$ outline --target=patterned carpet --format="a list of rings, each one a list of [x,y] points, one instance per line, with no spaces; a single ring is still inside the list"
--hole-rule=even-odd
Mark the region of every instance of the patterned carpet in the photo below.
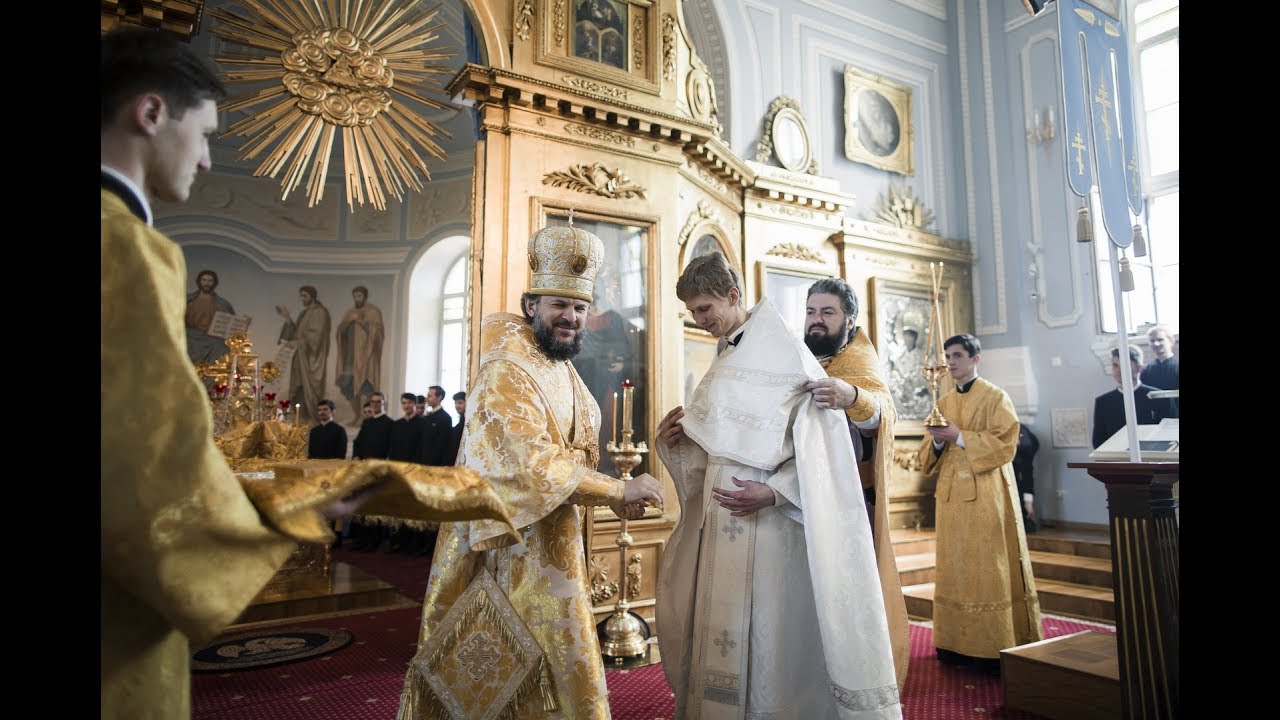
[[[192,676],[192,720],[394,720],[406,668],[415,650],[420,614],[418,607],[305,621],[297,627],[326,627],[347,629],[355,638],[349,646],[331,654],[282,666],[223,673],[199,673]],[[940,664],[934,656],[930,625],[913,622],[910,629],[912,661],[903,697],[905,720],[949,720],[953,718],[991,717],[1006,720],[1039,720],[1039,716],[1004,708],[1000,678]],[[613,720],[671,720],[674,702],[659,664],[631,670],[609,670],[607,674]],[[412,599],[420,599],[425,590],[429,558],[383,553],[354,553],[338,549],[334,559],[349,562],[386,580]],[[1044,622],[1045,637],[1055,637],[1089,629],[1114,632],[1114,628],[1046,615]]]

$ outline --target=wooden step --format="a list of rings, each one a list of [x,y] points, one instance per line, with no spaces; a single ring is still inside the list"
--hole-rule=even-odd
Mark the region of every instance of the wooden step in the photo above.
[[[931,583],[936,580],[936,565],[934,552],[922,553],[896,556],[896,563],[900,578],[900,582],[904,586]]]
[[[934,551],[936,547],[936,532],[931,529],[922,530],[904,529],[895,529],[890,532],[891,542],[895,556],[900,557],[904,555],[908,555]]]
[[[1102,588],[1112,590],[1112,566],[1109,558],[1104,559],[1033,550],[1029,552],[1034,576],[1038,582],[1042,580],[1055,580]]]
[[[919,620],[932,620],[933,601],[935,586],[933,582],[913,585],[906,585],[902,587],[908,618]]]
[[[1072,529],[1042,528],[1036,532],[1026,534],[1028,548],[1033,551],[1039,551],[1111,560],[1111,552],[1109,531],[1103,527],[1098,529]]]
[[[1114,602],[1112,590],[1060,581],[1036,579],[1036,586],[1041,612],[1112,624],[1115,620]],[[930,582],[902,586],[908,616],[918,620],[932,620],[935,583]]]
[[[1076,720],[1080,718],[1093,718],[1099,720],[1118,720],[1122,717],[1116,635],[1087,630],[1070,635],[1054,638],[1001,651],[1002,682],[1006,707],[1029,712],[1054,720]]]
[[[1061,581],[1036,578],[1036,588],[1042,612],[1063,615],[1115,624],[1114,593],[1110,587],[1104,588]]]

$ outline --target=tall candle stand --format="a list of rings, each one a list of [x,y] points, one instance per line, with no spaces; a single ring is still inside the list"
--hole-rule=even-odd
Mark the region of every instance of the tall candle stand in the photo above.
[[[627,579],[625,575],[628,559],[628,549],[633,539],[628,530],[628,521],[624,516],[620,521],[620,530],[616,543],[621,550],[620,565],[619,598],[614,612],[606,621],[601,640],[601,650],[604,657],[613,659],[615,663],[622,664],[626,659],[642,656],[646,653],[648,642],[648,627],[637,614],[629,610]],[[622,444],[610,441],[606,447],[621,474],[619,478],[625,482],[632,479],[631,471],[641,463],[643,454],[650,451],[645,442],[633,443],[629,413],[624,412],[627,421],[621,431]],[[624,406],[628,406],[630,387],[624,386]]]
[[[944,334],[939,300],[942,270],[942,263],[938,262],[936,268],[934,263],[930,263],[932,298],[930,324],[926,341],[924,366],[922,372],[931,389],[933,402],[932,409],[924,421],[925,427],[946,427],[949,423],[938,407],[939,384],[943,375],[947,373],[944,348]],[[932,335],[935,322],[937,327],[937,350],[932,363],[927,362],[931,344],[928,337]]]

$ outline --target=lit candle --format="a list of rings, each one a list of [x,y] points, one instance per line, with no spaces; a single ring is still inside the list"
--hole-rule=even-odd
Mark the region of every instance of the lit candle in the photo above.
[[[943,269],[943,263],[939,261],[938,266],[937,275],[934,281],[934,312],[937,316],[938,328],[938,356],[940,360],[945,358],[944,349],[944,334],[942,326],[942,317],[940,311],[939,297],[940,293],[941,280]]]
[[[612,399],[610,425],[611,423],[610,435],[615,446],[617,442],[618,421],[617,423],[618,399],[618,393],[614,391]]]
[[[294,404],[295,416],[295,427],[298,427],[300,424],[300,404]]]
[[[625,438],[633,429],[632,423],[633,395],[634,386],[630,379],[625,379],[622,384],[623,399],[622,412],[622,431]]]
[[[231,359],[230,372],[228,383],[230,385],[235,385],[237,380],[236,374],[237,362],[238,356],[233,354]]]
[[[928,356],[931,349],[932,333],[936,317],[935,310],[936,306],[931,304],[929,322],[926,335],[926,342],[922,348],[923,356],[925,360],[925,364],[928,365]]]

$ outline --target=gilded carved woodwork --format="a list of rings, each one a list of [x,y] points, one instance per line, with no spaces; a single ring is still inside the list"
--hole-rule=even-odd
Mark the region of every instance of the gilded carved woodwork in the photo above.
[[[553,11],[554,44],[558,47],[563,46],[565,38],[565,30],[566,26],[565,13],[565,8],[567,0],[555,0]]]
[[[705,221],[710,221],[722,227],[726,225],[718,210],[710,201],[704,199],[699,201],[695,210],[689,214],[677,238],[677,246],[682,247],[688,242],[695,228]]]
[[[922,464],[919,460],[918,455],[915,448],[901,448],[895,447],[893,450],[893,462],[898,466],[906,470],[913,471],[918,471],[922,470]]]
[[[769,255],[823,264],[827,262],[818,251],[810,247],[797,243],[780,243],[771,247],[765,254]]]
[[[532,18],[535,12],[533,0],[521,0],[516,7],[515,33],[520,40],[527,41],[530,36]]]
[[[189,41],[197,34],[204,9],[205,0],[138,0],[134,2],[121,2],[121,0],[101,0],[101,33],[107,33],[123,23],[155,28]]]
[[[675,34],[676,22],[672,14],[668,13],[663,15],[663,31],[662,35],[663,49],[663,79],[670,80],[674,77],[676,62],[675,51]]]
[[[619,586],[617,581],[609,581],[609,568],[605,563],[603,557],[599,555],[590,555],[590,581],[591,597],[593,604],[598,605],[612,597],[618,592]]]
[[[633,24],[634,24],[632,41],[633,45],[633,69],[637,71],[642,71],[644,66],[644,53],[645,39],[643,14],[637,9],[633,16]]]
[[[926,208],[922,202],[914,196],[914,190],[903,183],[891,183],[887,195],[879,194],[874,211],[875,217],[880,220],[896,227],[923,230],[933,223],[935,218],[934,212]]]
[[[642,576],[642,563],[643,557],[641,553],[635,552],[630,554],[626,570],[627,584],[627,594],[628,598],[638,598],[640,595],[640,591]]]
[[[554,171],[544,175],[542,183],[554,187],[566,187],[575,191],[602,196],[613,199],[623,199],[635,197],[645,199],[646,189],[635,184],[617,168],[610,170],[603,163],[597,162],[590,165],[578,164],[570,167],[568,171]]]

